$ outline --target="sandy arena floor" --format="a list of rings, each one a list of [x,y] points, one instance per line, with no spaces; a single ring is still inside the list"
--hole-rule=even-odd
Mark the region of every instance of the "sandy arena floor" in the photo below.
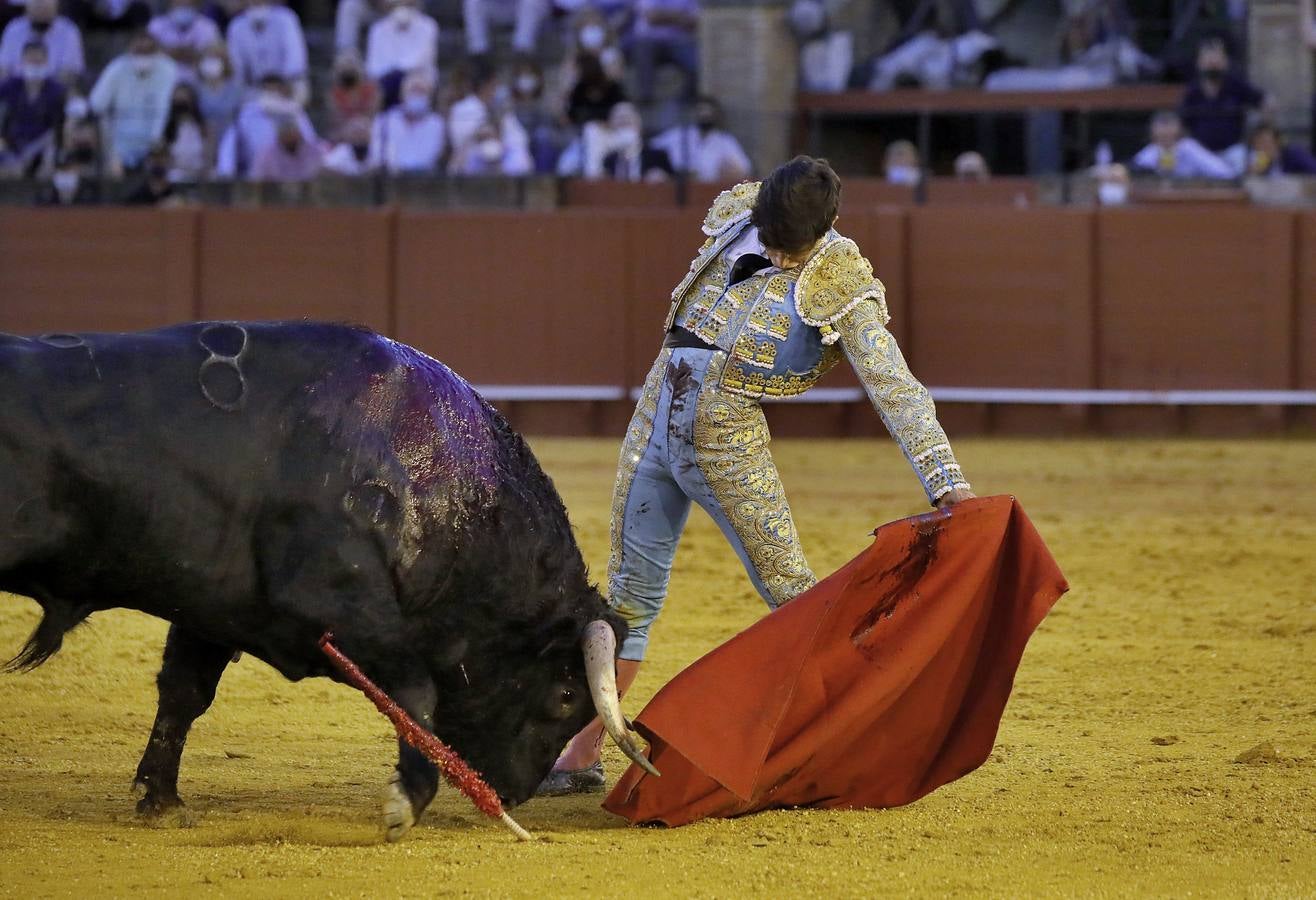
[[[402,844],[386,845],[377,821],[377,799],[395,755],[390,727],[358,694],[324,681],[290,684],[250,657],[228,670],[215,705],[193,731],[180,782],[189,815],[165,827],[138,823],[127,788],[154,713],[154,678],[166,626],[133,612],[103,613],[69,637],[61,654],[33,675],[0,677],[0,895],[8,897],[215,896],[867,896],[877,894],[1316,897],[1316,491],[1311,487],[1315,442],[1044,442],[961,440],[956,448],[980,493],[1015,492],[1044,535],[1074,587],[1032,639],[991,760],[980,770],[907,808],[862,813],[778,812],[672,830],[629,828],[599,809],[597,797],[530,801],[516,815],[545,841],[519,846],[448,789]],[[917,484],[889,442],[779,442],[776,451],[815,570],[828,573],[862,548],[874,524],[921,510]],[[695,514],[678,560],[668,609],[656,628],[650,660],[626,706],[634,712],[674,672],[763,613],[736,561],[705,516]],[[538,440],[535,447],[563,493],[594,572],[605,569],[609,494],[616,449],[612,442]],[[38,617],[35,603],[0,597],[0,658],[15,653]],[[613,777],[622,768],[615,752],[607,760]]]

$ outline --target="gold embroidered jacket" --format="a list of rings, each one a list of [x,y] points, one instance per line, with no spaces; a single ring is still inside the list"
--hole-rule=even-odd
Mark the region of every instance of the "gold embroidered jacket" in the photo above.
[[[932,501],[954,488],[969,488],[937,418],[931,396],[909,370],[892,335],[885,327],[889,321],[884,288],[854,242],[833,230],[823,237],[803,266],[789,271],[769,267],[728,287],[727,281],[735,261],[727,251],[747,227],[759,186],[748,182],[720,194],[703,223],[708,239],[675,292],[666,327],[680,326],[727,353],[719,384],[722,390],[754,398],[795,396],[806,392],[845,355],[854,368],[875,408],[915,469]]]

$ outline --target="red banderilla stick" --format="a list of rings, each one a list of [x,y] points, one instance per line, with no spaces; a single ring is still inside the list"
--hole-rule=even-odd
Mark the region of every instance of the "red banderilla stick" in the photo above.
[[[364,693],[393,724],[399,736],[434,762],[448,782],[468,797],[479,810],[492,818],[498,819],[510,829],[519,840],[528,841],[535,839],[505,812],[497,793],[455,751],[419,724],[385,692],[375,684],[348,658],[332,643],[333,634],[327,631],[318,642],[320,648],[349,683]]]

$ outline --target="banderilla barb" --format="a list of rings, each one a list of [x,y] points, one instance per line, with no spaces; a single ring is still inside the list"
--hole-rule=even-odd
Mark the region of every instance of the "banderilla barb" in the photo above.
[[[400,737],[427,757],[438,767],[447,781],[470,799],[476,808],[490,817],[501,821],[520,841],[533,841],[533,836],[508,815],[495,791],[455,751],[419,724],[385,692],[375,684],[347,657],[334,645],[332,632],[326,632],[318,642],[320,648],[349,683],[367,696],[382,714],[391,721]]]

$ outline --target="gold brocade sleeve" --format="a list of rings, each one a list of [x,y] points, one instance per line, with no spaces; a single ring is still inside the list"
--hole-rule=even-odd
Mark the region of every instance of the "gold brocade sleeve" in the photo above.
[[[953,489],[970,489],[937,418],[934,404],[927,390],[910,371],[894,338],[886,328],[885,307],[875,300],[866,299],[856,304],[835,324],[841,346],[892,437],[902,449],[921,481],[929,499],[932,503]]]

